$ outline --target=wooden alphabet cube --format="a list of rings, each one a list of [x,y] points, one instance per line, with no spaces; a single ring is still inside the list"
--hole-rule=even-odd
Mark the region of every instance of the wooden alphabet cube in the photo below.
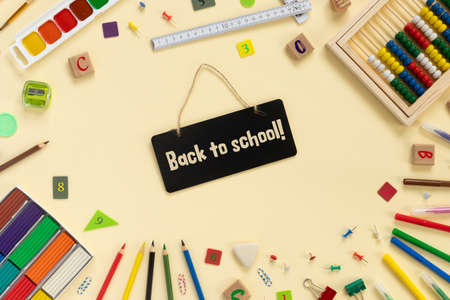
[[[413,150],[413,164],[420,165],[434,165],[435,161],[435,146],[430,144],[414,144],[412,148]]]
[[[307,38],[306,38],[304,34],[303,33],[299,35],[294,39],[287,44],[287,48],[289,52],[294,58],[298,60],[313,52],[314,48]]]
[[[77,78],[93,73],[94,73],[95,70],[88,52],[86,52],[69,58],[68,60],[74,77]]]
[[[242,300],[246,300],[250,298],[251,296],[250,292],[245,287],[240,280],[238,280],[235,282],[228,288],[223,292],[223,294],[227,300],[238,300],[236,299]]]
[[[347,9],[351,4],[351,0],[330,0],[331,5],[334,11],[342,11]]]

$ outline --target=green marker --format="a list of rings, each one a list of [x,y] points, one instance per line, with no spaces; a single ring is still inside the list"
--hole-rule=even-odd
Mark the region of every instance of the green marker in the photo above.
[[[445,293],[437,284],[431,276],[427,273],[422,273],[421,276],[422,279],[426,282],[428,286],[432,289],[444,300],[450,300],[450,299]]]

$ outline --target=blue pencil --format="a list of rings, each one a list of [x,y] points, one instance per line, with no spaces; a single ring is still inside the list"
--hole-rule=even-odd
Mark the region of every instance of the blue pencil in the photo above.
[[[392,236],[391,240],[391,244],[392,243],[401,249],[415,259],[431,270],[444,279],[448,282],[450,282],[450,275],[429,261],[427,259],[404,243],[397,238]]]
[[[182,243],[182,247],[183,253],[191,275],[192,279],[194,283],[199,300],[205,300],[205,298],[202,291],[199,280],[196,273],[190,254],[183,240],[180,242]]]

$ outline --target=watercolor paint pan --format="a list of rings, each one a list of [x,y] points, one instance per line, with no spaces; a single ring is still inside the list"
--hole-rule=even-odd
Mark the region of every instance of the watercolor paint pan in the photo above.
[[[18,63],[22,68],[27,68],[44,57],[84,27],[95,19],[95,17],[104,12],[120,0],[64,0],[45,13],[33,23],[19,33],[14,37],[15,41],[9,48],[10,52]]]
[[[0,299],[5,300],[55,300],[87,265],[94,256],[52,216],[21,190],[15,187],[0,203],[0,207],[18,206],[23,200],[23,204],[15,213],[0,232]]]

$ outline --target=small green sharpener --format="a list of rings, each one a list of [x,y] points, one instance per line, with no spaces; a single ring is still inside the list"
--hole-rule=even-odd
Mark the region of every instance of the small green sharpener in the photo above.
[[[22,96],[23,103],[26,107],[30,107],[43,109],[47,108],[51,100],[52,93],[51,88],[47,83],[35,81],[26,81],[24,85]]]

